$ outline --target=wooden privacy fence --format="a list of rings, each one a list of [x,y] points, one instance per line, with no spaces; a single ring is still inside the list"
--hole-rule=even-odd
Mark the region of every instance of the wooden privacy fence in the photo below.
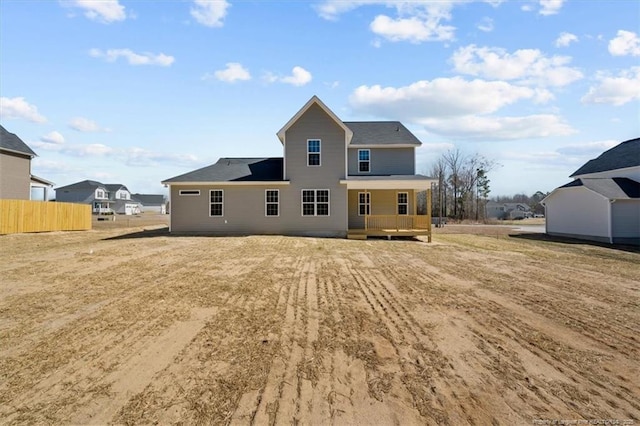
[[[38,201],[18,200],[0,200],[0,234],[57,231],[82,230],[90,230],[92,225],[91,205],[82,204]]]

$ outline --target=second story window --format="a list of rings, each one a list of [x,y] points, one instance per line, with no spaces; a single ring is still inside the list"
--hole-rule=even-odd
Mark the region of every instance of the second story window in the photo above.
[[[321,166],[321,141],[318,139],[308,139],[307,142],[307,166]]]
[[[369,173],[370,171],[370,150],[368,149],[360,149],[362,150],[358,150],[358,169],[360,173]]]
[[[106,196],[105,192],[101,189],[97,189],[96,192],[96,198],[101,199],[105,199],[106,197]]]

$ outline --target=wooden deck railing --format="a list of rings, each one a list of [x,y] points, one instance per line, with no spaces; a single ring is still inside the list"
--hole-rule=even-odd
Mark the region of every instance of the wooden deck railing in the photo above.
[[[425,230],[430,230],[431,226],[430,215],[369,215],[365,217],[365,230],[394,230],[398,231],[403,230],[412,230],[416,229]]]

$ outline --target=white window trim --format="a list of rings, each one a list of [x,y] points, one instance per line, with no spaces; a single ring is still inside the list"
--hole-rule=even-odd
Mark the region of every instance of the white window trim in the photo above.
[[[369,149],[358,149],[357,155],[358,163],[358,173],[370,173],[371,171],[371,150]],[[369,160],[360,160],[360,152],[362,151],[368,151],[369,153]],[[360,164],[366,162],[369,164],[369,170],[365,172],[366,171],[361,171],[360,166]]]
[[[407,192],[397,192],[396,199],[396,205],[397,203],[396,211],[398,215],[409,215],[409,193]],[[405,214],[401,214],[397,211],[399,211],[399,206],[401,205],[406,205],[406,212]],[[400,203],[399,200],[399,195],[401,194],[406,194],[406,203]]]
[[[216,217],[214,218],[224,217],[224,190],[222,189],[210,189],[209,192],[208,207],[209,213],[209,217]],[[222,194],[222,201],[218,203],[219,202],[215,202],[215,204],[221,204],[221,215],[212,215],[211,212],[211,205],[214,204],[211,200],[211,196],[213,191],[220,191]]]
[[[179,190],[179,195],[182,196],[200,196],[200,190],[192,190],[186,189],[184,190]]]
[[[368,208],[369,212],[368,215],[371,215],[371,193],[369,192],[359,192],[357,193],[358,201],[358,216],[365,216],[368,214],[364,214],[364,215],[360,213],[361,211],[360,206],[363,205],[367,205],[370,207]],[[368,194],[368,202],[364,203],[360,203],[360,194]]]
[[[306,148],[307,153],[306,158],[308,167],[320,167],[322,163],[322,157],[321,153],[322,149],[322,140],[317,138],[312,138],[314,139],[307,139],[307,143]],[[319,158],[319,164],[315,165],[310,165],[309,162],[309,155],[312,154],[316,154],[315,152],[313,153],[309,151],[309,142],[312,141],[318,141],[319,145],[319,152],[317,153]]]
[[[300,193],[301,199],[300,197],[301,203],[301,217],[330,217],[331,213],[331,197],[329,189],[302,189]],[[328,197],[328,202],[327,200],[328,208],[328,215],[317,215],[317,204],[318,206],[317,195],[318,191],[327,191]],[[304,206],[305,202],[303,201],[303,197],[304,191],[314,191],[314,203],[313,201],[314,209],[314,215],[304,215]]]
[[[280,215],[280,198],[279,189],[266,189],[265,192],[265,217],[279,217]],[[278,201],[276,202],[268,202],[267,199],[267,193],[270,191],[276,191],[277,193]],[[276,215],[268,215],[267,212],[267,206],[270,204],[276,204],[277,206],[277,210],[278,214]]]

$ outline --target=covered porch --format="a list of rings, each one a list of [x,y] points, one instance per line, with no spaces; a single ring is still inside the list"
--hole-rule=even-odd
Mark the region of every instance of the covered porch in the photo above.
[[[418,175],[408,176],[351,176],[343,182],[347,184],[348,194],[348,239],[365,239],[369,236],[384,237],[400,236],[407,237],[426,236],[431,243],[431,185],[432,179]],[[426,211],[422,214],[418,214],[419,194],[424,191],[426,195],[423,204]]]

